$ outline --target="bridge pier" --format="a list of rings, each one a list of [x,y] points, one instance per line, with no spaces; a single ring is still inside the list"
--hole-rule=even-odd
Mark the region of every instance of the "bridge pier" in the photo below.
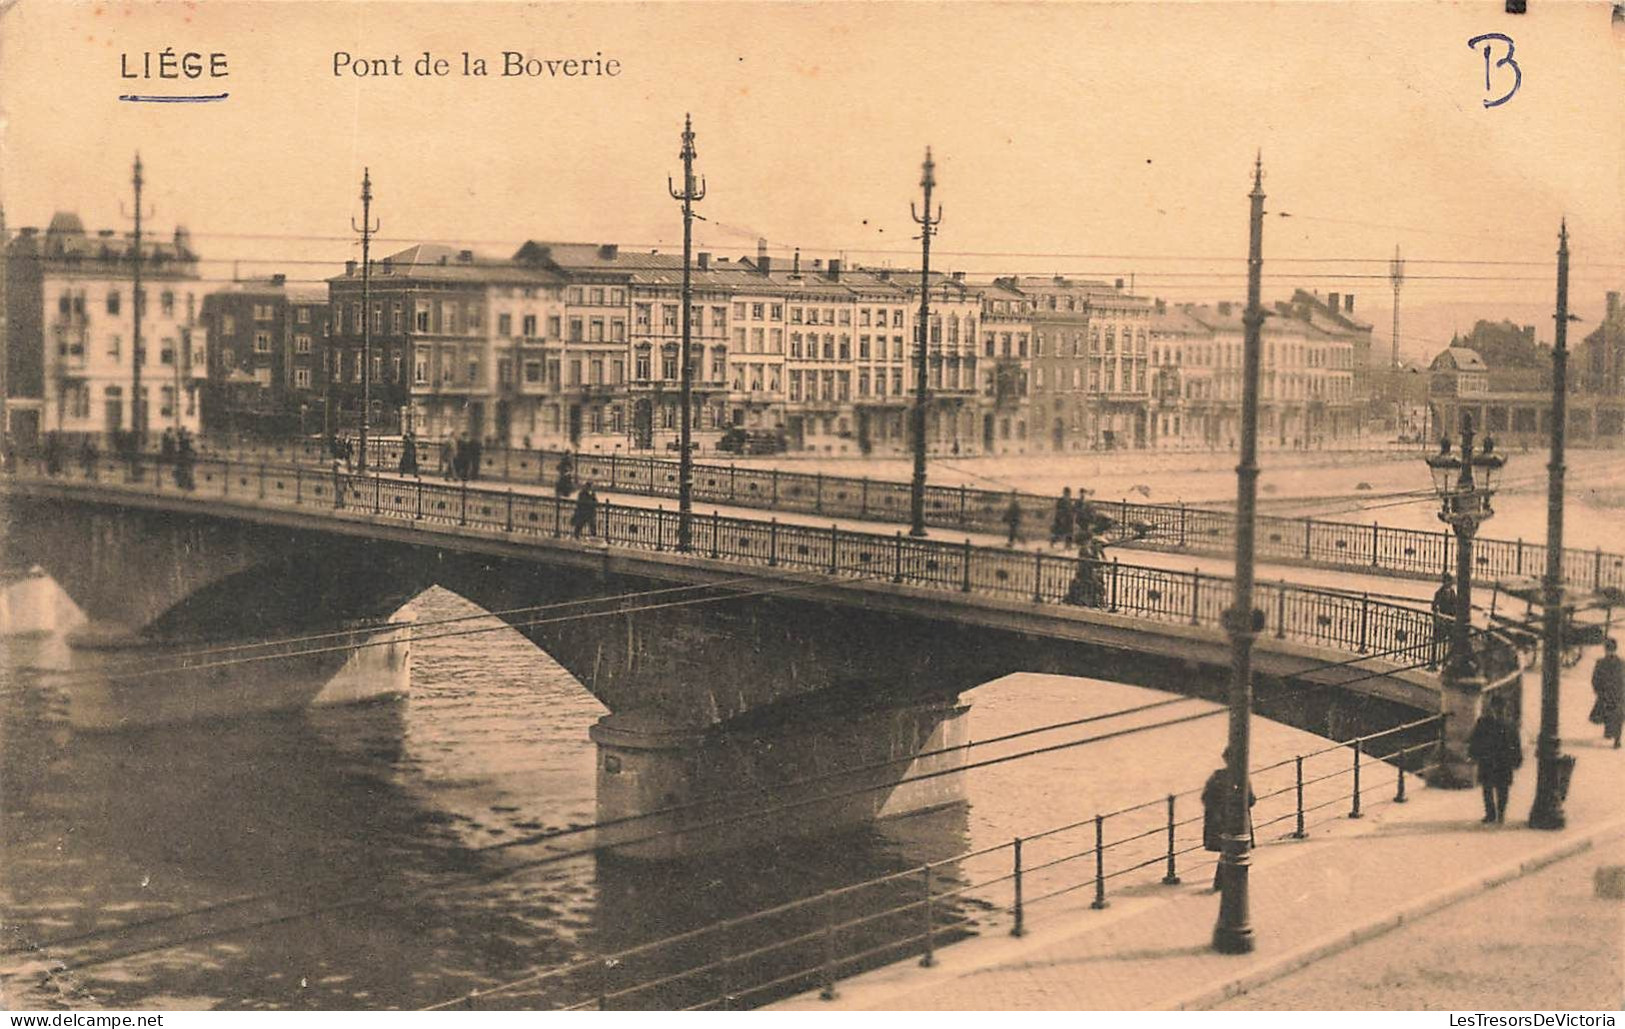
[[[22,571],[5,575],[0,584],[0,637],[34,635],[52,635],[71,629],[85,618],[61,587],[38,565]]]
[[[962,802],[969,705],[939,697],[862,710],[833,711],[702,729],[676,725],[650,712],[630,711],[607,714],[589,732],[598,747],[597,822],[613,824],[598,835],[616,856],[644,860],[681,859],[762,844],[781,837],[813,834]]]

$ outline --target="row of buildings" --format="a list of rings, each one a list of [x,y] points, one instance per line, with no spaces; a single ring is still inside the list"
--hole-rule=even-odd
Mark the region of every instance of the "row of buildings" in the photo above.
[[[134,397],[133,240],[126,234],[88,233],[74,214],[58,214],[44,232],[5,233],[0,310],[5,311],[7,431],[15,439],[49,431],[95,434],[131,427],[140,402],[147,426],[261,434],[352,432],[362,419],[364,328],[370,337],[370,424],[379,435],[410,431],[431,440],[463,434],[504,444],[634,450],[666,447],[678,426],[682,257],[603,244],[531,241],[506,258],[435,244],[418,244],[374,260],[368,277],[353,262],[314,289],[271,279],[207,284],[186,231],[144,240],[141,398]],[[703,446],[734,428],[782,434],[789,449],[852,454],[905,450],[915,387],[915,343],[923,334],[928,360],[927,444],[941,453],[1027,453],[1151,447],[1230,447],[1239,436],[1243,326],[1241,304],[1169,305],[1110,282],[1018,275],[973,282],[956,273],[930,275],[930,323],[919,325],[921,276],[917,270],[849,267],[840,259],[773,258],[761,244],[754,255],[730,258],[698,253],[691,271],[694,426]],[[1353,296],[1300,291],[1272,306],[1263,328],[1261,435],[1268,445],[1307,448],[1363,435],[1370,398],[1371,325],[1356,317]]]

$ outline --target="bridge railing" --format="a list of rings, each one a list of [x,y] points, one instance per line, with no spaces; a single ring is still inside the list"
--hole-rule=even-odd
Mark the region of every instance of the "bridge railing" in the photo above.
[[[1232,580],[1228,577],[1047,553],[883,534],[711,514],[692,518],[692,554],[746,566],[777,568],[1050,605],[1090,608],[1133,619],[1216,629],[1231,600]],[[273,504],[497,534],[517,539],[573,536],[577,504],[560,498],[475,486],[212,459],[195,461],[190,490],[179,487],[177,469],[148,458],[122,461],[104,459],[63,469],[64,476],[110,485],[256,505]],[[1273,638],[1355,653],[1384,655],[1395,664],[1426,662],[1433,644],[1433,621],[1426,610],[1364,595],[1260,581],[1255,598]],[[604,502],[578,535],[615,547],[674,552],[680,547],[677,511]]]
[[[835,998],[840,979],[913,956],[933,965],[942,946],[971,937],[1001,932],[1021,936],[1043,929],[1048,914],[1075,928],[1075,915],[1055,910],[1070,896],[1070,908],[1104,909],[1121,890],[1173,885],[1208,875],[1217,860],[1207,846],[1200,786],[1119,808],[1075,817],[999,844],[916,865],[620,950],[544,968],[440,1002],[433,1009],[512,1007],[679,1009],[752,1007],[817,989],[825,1000]],[[1250,772],[1256,803],[1250,815],[1254,846],[1287,845],[1326,823],[1360,817],[1374,806],[1407,800],[1407,792],[1436,761],[1443,718],[1434,715],[1256,767]],[[1082,746],[1122,732],[1072,741]]]
[[[1257,522],[1257,553],[1262,560],[1292,564],[1306,563],[1373,572],[1425,576],[1454,569],[1454,537],[1447,529],[1434,532],[1334,521],[1262,515]],[[694,466],[694,498],[700,502],[838,517],[903,522],[910,516],[910,488],[907,482],[833,476],[750,466],[696,462]],[[590,481],[610,491],[676,497],[678,490],[678,462],[669,459],[641,456],[571,454],[565,451],[496,448],[482,452],[480,476],[489,480],[552,486],[562,459],[572,457],[576,482]],[[1234,549],[1234,516],[1226,511],[1165,504],[1134,503],[1126,500],[1091,502],[1095,510],[1111,519],[1110,537],[1143,546],[1227,554]],[[1056,498],[1035,494],[927,485],[925,522],[932,527],[1003,534],[1012,499],[1021,511],[1020,524],[1025,537],[1048,537]],[[1474,562],[1481,576],[1498,579],[1538,575],[1544,571],[1545,546],[1537,542],[1484,538],[1475,542]],[[1625,587],[1625,553],[1568,548],[1562,560],[1566,582],[1586,588]],[[323,462],[325,455],[319,440],[298,440],[279,443],[225,445],[218,453],[223,458],[255,462]],[[401,443],[388,439],[370,444],[373,466],[393,469],[399,464]],[[430,476],[439,468],[437,446],[419,446],[419,468]]]

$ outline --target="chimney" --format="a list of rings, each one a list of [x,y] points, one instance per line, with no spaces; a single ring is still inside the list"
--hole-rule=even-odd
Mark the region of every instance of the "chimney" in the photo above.
[[[838,259],[830,259],[828,263],[828,274],[831,281],[839,281],[840,274],[842,269],[841,261]]]
[[[951,277],[954,282],[961,283],[965,281],[965,272],[961,270],[953,271]]]
[[[1352,314],[1354,310],[1355,294],[1344,294],[1344,312],[1347,314]]]
[[[348,277],[353,277],[355,273],[357,265],[357,261],[353,260],[347,260],[345,264],[345,275]]]
[[[878,277],[883,281],[890,281],[891,277],[891,269],[880,269],[878,272]]]
[[[1119,291],[1123,290],[1126,281],[1120,277],[1115,279],[1115,284],[1114,288]]]
[[[1231,313],[1232,305],[1230,301],[1220,301],[1217,305],[1218,313],[1222,316],[1228,317]]]
[[[813,258],[811,264],[812,271],[817,272],[823,271],[823,260],[819,258]]]
[[[1336,313],[1340,310],[1341,300],[1341,294],[1336,292],[1332,292],[1328,294],[1327,306],[1330,312]]]
[[[1606,295],[1606,316],[1608,320],[1613,320],[1618,316],[1620,309],[1620,299],[1621,295],[1619,291],[1609,291]]]
[[[801,257],[799,247],[794,250],[793,257],[792,274],[799,275],[801,272]]]
[[[771,274],[771,258],[760,252],[757,259],[758,270],[763,276]]]
[[[618,244],[601,244],[598,249],[598,256],[604,260],[615,260],[618,256]]]
[[[98,237],[105,239],[110,238],[114,235],[114,230],[110,229],[102,229],[98,231]]]
[[[275,287],[281,287],[286,285],[286,275],[283,273],[274,273],[270,278],[270,284]]]
[[[765,237],[758,237],[757,244],[757,251],[758,267],[763,267],[767,259],[767,242]]]
[[[381,262],[381,274],[386,275],[391,275],[393,268],[392,257],[384,257]]]
[[[473,251],[464,249],[460,251],[458,257],[459,263],[468,264],[473,263]]]
[[[709,270],[711,255],[709,252],[699,252],[697,256],[697,266],[699,270],[704,271]]]
[[[1162,298],[1155,298],[1154,305],[1155,313],[1159,315],[1166,314],[1166,301]]]

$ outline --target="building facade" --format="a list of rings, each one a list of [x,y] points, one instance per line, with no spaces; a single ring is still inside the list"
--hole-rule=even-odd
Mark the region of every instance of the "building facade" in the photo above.
[[[325,405],[329,307],[325,291],[290,287],[282,274],[267,279],[239,282],[206,294],[201,305],[200,324],[205,340],[208,374],[202,395],[202,424],[205,432],[263,436],[308,435],[321,432],[327,426]]]
[[[184,228],[176,228],[171,239],[144,236],[139,253],[142,290],[134,291],[137,253],[133,236],[108,230],[89,235],[77,215],[59,211],[43,234],[27,227],[5,245],[7,435],[23,445],[50,431],[69,437],[105,437],[135,429],[149,435],[170,428],[200,429],[200,388],[208,373],[201,333],[196,331],[201,298],[197,258]],[[141,349],[135,348],[138,320]],[[135,379],[139,361],[139,393]]]

